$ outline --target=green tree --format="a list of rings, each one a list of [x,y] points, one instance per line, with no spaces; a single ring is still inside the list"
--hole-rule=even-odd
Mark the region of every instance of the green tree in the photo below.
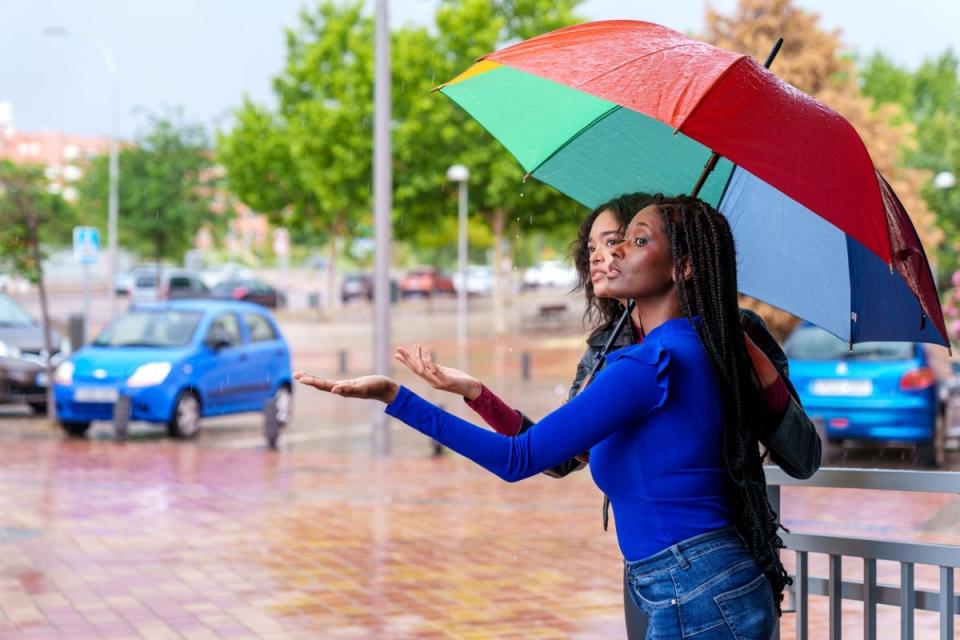
[[[582,215],[582,207],[551,188],[534,181],[524,183],[522,167],[477,123],[443,96],[428,93],[430,88],[469,68],[476,58],[513,42],[578,22],[574,11],[580,0],[499,0],[443,0],[436,13],[436,36],[422,30],[407,30],[394,38],[394,81],[401,89],[395,93],[395,113],[399,117],[394,129],[395,205],[402,213],[395,225],[399,238],[416,238],[426,228],[445,228],[436,219],[456,215],[455,186],[446,182],[446,168],[458,162],[470,169],[470,213],[492,230],[495,269],[494,306],[495,330],[504,330],[504,302],[501,272],[506,238],[540,228],[556,229],[557,225],[571,231]]]
[[[208,136],[201,125],[186,122],[179,111],[159,116],[153,116],[149,127],[134,144],[121,149],[119,159],[120,173],[118,219],[118,242],[150,257],[159,263],[164,259],[180,260],[192,245],[195,235],[203,224],[217,221],[211,210],[211,204],[217,185]],[[108,176],[108,158],[101,156],[95,159],[79,185],[79,207],[86,219],[95,221],[102,228],[105,223]]]
[[[875,53],[866,60],[862,74],[862,91],[881,104],[895,104],[902,108],[902,119],[912,123],[915,131],[915,144],[904,149],[905,162],[908,166],[932,171],[931,175],[941,171],[949,171],[960,177],[960,72],[960,60],[953,51],[948,50],[936,58],[924,61],[917,70],[912,72],[894,63],[882,53]],[[944,245],[948,265],[953,263],[960,237],[960,188],[941,190],[934,189],[931,179],[927,181],[922,192],[927,204],[936,214],[950,241]]]
[[[0,160],[0,219],[3,223],[0,227],[0,268],[21,276],[38,285],[41,306],[44,346],[48,354],[53,353],[49,309],[45,284],[43,265],[45,254],[43,247],[47,245],[64,245],[69,243],[71,230],[76,221],[72,210],[60,196],[50,193],[43,167],[31,165],[17,165],[8,160]],[[48,385],[48,412],[54,406],[52,398],[52,385]],[[53,380],[52,364],[47,360],[47,380]]]
[[[301,10],[298,26],[286,32],[287,58],[283,71],[272,80],[278,104],[276,113],[247,99],[237,111],[234,128],[218,138],[218,158],[227,170],[228,187],[245,203],[268,216],[271,222],[292,228],[296,239],[330,243],[329,292],[334,291],[339,238],[348,240],[370,224],[373,96],[373,20],[363,12],[363,2],[354,0],[342,4],[327,0],[314,8]]]

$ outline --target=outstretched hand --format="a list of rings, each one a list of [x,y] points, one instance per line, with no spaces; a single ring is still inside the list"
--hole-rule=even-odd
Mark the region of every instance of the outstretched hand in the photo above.
[[[390,378],[380,375],[372,375],[340,380],[330,380],[318,378],[304,372],[296,372],[293,376],[297,382],[317,389],[346,397],[378,400],[387,404],[391,403],[396,397],[400,386]]]
[[[403,364],[415,374],[424,380],[434,388],[463,396],[466,400],[471,401],[479,396],[483,388],[480,382],[465,372],[449,367],[442,366],[435,362],[430,353],[417,344],[412,353],[401,347],[397,348],[394,357],[398,362]]]

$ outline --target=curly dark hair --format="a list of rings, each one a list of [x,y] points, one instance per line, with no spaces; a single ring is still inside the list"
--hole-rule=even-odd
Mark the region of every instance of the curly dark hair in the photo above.
[[[679,196],[658,199],[658,212],[670,243],[675,279],[680,285],[677,289],[682,312],[692,322],[713,366],[720,387],[723,406],[723,458],[732,486],[733,511],[736,527],[771,584],[779,613],[784,589],[791,581],[780,560],[778,550],[784,546],[779,534],[778,517],[767,497],[765,476],[757,443],[760,438],[762,398],[752,379],[752,365],[747,353],[739,315],[736,258],[733,236],[727,219],[708,204],[694,197]]]
[[[578,276],[578,282],[572,291],[583,291],[586,301],[586,306],[583,319],[585,325],[591,327],[590,331],[592,335],[609,327],[622,315],[623,307],[617,300],[609,298],[598,298],[594,293],[593,286],[590,276],[590,255],[588,247],[591,228],[597,217],[606,211],[610,211],[617,219],[623,231],[636,213],[650,204],[662,200],[664,196],[655,196],[641,192],[634,192],[618,196],[600,205],[584,218],[580,225],[577,236],[571,247],[571,253]]]

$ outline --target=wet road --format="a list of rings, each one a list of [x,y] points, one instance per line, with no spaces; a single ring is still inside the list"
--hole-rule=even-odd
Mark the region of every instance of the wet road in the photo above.
[[[369,457],[371,405],[298,390],[295,417],[280,451],[266,451],[257,414],[208,420],[196,441],[170,441],[159,428],[136,424],[127,443],[114,443],[110,424],[96,424],[87,440],[68,440],[44,420],[15,407],[0,412],[0,638],[196,638],[623,638],[620,588],[621,561],[613,533],[602,533],[599,521],[600,497],[586,472],[562,481],[541,477],[509,486],[451,454],[432,459],[430,442],[402,425],[393,425],[393,458]],[[960,496],[788,488],[782,490],[785,523],[796,531],[960,544]],[[469,368],[534,417],[559,404],[582,344],[573,327],[474,340],[468,354]],[[282,326],[294,349],[295,368],[336,375],[341,348],[348,351],[349,374],[365,373],[370,359],[365,307],[357,306],[336,322],[323,322],[296,312],[285,315]],[[394,321],[397,343],[426,339],[442,362],[456,362],[455,324],[445,306],[407,306]],[[845,449],[833,454],[830,462],[909,468],[912,464],[908,450],[868,451]],[[813,598],[814,638],[826,637],[824,600]],[[936,637],[936,616],[918,614],[918,638]],[[856,604],[847,603],[844,630],[855,634],[861,618]],[[521,379],[520,353],[530,350],[535,381]],[[881,635],[897,629],[896,611],[882,611]],[[919,569],[918,586],[936,586],[937,573]],[[897,582],[897,567],[880,565],[881,581]],[[845,576],[862,574],[853,560],[844,564]],[[810,569],[824,576],[825,564],[813,557]],[[467,416],[460,401],[446,400],[446,406]],[[792,618],[786,615],[784,638],[791,638]],[[471,330],[481,334],[485,320],[479,316]]]

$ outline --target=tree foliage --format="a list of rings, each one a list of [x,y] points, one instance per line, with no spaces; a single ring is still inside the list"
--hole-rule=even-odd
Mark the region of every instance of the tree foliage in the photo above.
[[[218,159],[226,167],[229,187],[245,203],[268,216],[273,223],[290,227],[300,240],[326,241],[341,236],[351,236],[369,223],[371,187],[373,93],[373,20],[363,12],[363,2],[338,3],[328,0],[300,12],[297,26],[286,31],[287,60],[283,69],[272,81],[277,103],[275,111],[247,100],[237,111],[235,124],[229,133],[221,133],[218,142]]]
[[[211,202],[216,186],[208,137],[203,126],[186,122],[178,111],[161,116],[151,116],[149,128],[140,135],[136,143],[122,149],[119,154],[118,227],[118,242],[158,261],[165,259],[179,260],[192,245],[196,233],[203,224],[214,219],[211,209]],[[100,156],[95,159],[79,185],[79,207],[87,223],[106,228],[109,175],[108,157]]]
[[[955,53],[949,50],[936,58],[925,61],[913,72],[895,64],[882,53],[875,53],[866,60],[862,76],[863,92],[879,103],[898,105],[902,110],[902,118],[913,125],[915,132],[915,145],[906,149],[905,160],[908,166],[935,172],[948,171],[960,177],[960,72],[960,61]],[[960,188],[936,190],[931,182],[926,182],[923,193],[929,206],[936,214],[941,226],[948,237],[945,256],[952,260],[960,249]]]
[[[72,228],[77,224],[75,212],[61,196],[50,192],[47,179],[41,166],[16,164],[8,160],[0,160],[0,219],[3,223],[0,227],[0,266],[4,270],[21,276],[34,283],[40,279],[42,260],[45,256],[44,248],[50,246],[65,246],[71,243]]]

